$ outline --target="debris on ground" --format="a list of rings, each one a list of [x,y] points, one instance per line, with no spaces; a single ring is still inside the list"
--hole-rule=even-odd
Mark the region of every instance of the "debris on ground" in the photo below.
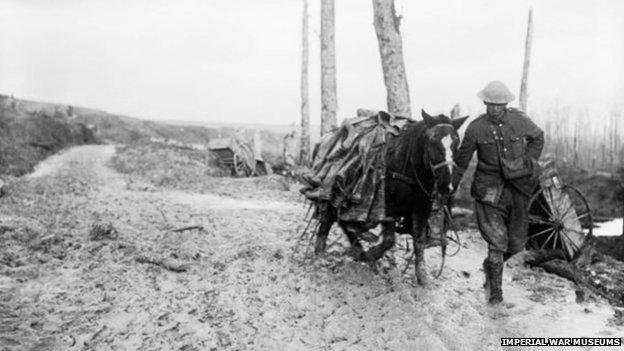
[[[176,272],[184,272],[188,270],[190,265],[182,263],[170,258],[160,258],[152,257],[145,255],[139,255],[134,259],[139,263],[146,263],[155,265],[160,266],[168,270]]]
[[[99,222],[93,224],[89,233],[89,238],[94,241],[105,240],[114,240],[118,238],[119,234],[116,228],[109,222]]]
[[[192,226],[187,226],[178,228],[171,230],[171,232],[175,232],[177,233],[192,230],[198,230],[203,231],[204,229],[205,228],[201,225],[190,225]]]
[[[532,267],[542,267],[546,272],[554,274],[574,282],[578,286],[587,290],[606,299],[615,306],[624,307],[624,263],[597,251],[593,245],[585,245],[581,250],[576,258],[571,261],[565,260],[565,253],[560,250],[542,250],[528,251],[525,255],[524,259],[527,264]]]

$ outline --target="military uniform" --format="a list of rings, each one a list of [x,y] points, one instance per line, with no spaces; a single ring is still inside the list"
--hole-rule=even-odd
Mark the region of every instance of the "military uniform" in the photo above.
[[[522,250],[526,240],[528,222],[527,203],[529,197],[538,185],[538,167],[537,160],[541,153],[544,142],[543,131],[538,127],[520,110],[508,108],[501,118],[494,120],[485,114],[479,117],[468,126],[456,158],[457,169],[455,183],[459,182],[471,159],[474,151],[477,151],[478,162],[471,189],[471,195],[476,199],[476,215],[481,234],[491,247],[509,256]],[[525,162],[525,166],[533,168],[530,175],[513,179],[504,179],[503,160],[521,160]]]
[[[527,207],[530,196],[538,185],[539,167],[537,161],[541,154],[544,143],[543,131],[538,127],[520,110],[504,107],[516,98],[500,80],[488,83],[477,95],[488,107],[489,114],[481,115],[467,127],[464,138],[455,158],[457,170],[454,174],[453,184],[456,189],[475,151],[477,151],[478,162],[471,189],[471,195],[476,199],[475,211],[480,232],[489,245],[488,256],[483,263],[489,295],[489,303],[496,304],[503,301],[502,288],[503,261],[523,249],[527,238],[528,222],[528,211]]]

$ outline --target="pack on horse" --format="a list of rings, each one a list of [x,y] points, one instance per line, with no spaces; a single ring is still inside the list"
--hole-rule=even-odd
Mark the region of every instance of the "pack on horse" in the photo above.
[[[431,116],[422,110],[423,121],[409,121],[402,129],[398,135],[388,141],[385,158],[386,169],[385,174],[385,199],[386,219],[377,223],[343,221],[338,218],[338,209],[328,205],[319,220],[320,224],[316,236],[315,253],[319,254],[325,251],[327,238],[333,223],[338,222],[351,244],[351,252],[356,260],[374,262],[383,256],[395,243],[395,232],[399,230],[411,234],[413,239],[415,259],[415,273],[419,284],[426,284],[428,280],[424,267],[424,250],[427,243],[426,236],[429,216],[432,209],[434,198],[448,198],[453,191],[452,182],[452,175],[454,167],[453,157],[457,150],[459,142],[458,130],[467,117],[452,120],[445,115]],[[360,235],[377,226],[382,226],[380,243],[365,251],[359,241]],[[397,228],[398,221],[402,223],[401,228]]]

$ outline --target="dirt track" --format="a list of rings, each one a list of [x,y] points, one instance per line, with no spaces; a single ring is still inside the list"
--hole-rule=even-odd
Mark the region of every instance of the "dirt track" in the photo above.
[[[380,274],[373,274],[368,266],[356,263],[342,253],[346,250],[336,229],[329,240],[340,239],[325,258],[313,260],[302,251],[292,255],[306,213],[302,203],[294,201],[295,190],[239,194],[241,185],[250,179],[231,179],[223,182],[233,197],[165,190],[137,189],[136,181],[113,171],[105,165],[114,152],[114,146],[85,146],[71,149],[43,164],[26,182],[34,183],[45,192],[60,184],[81,184],[82,195],[60,197],[61,205],[50,211],[58,213],[60,224],[47,228],[62,239],[67,253],[36,264],[28,262],[17,267],[0,266],[0,346],[9,349],[70,350],[228,350],[426,350],[462,350],[499,349],[500,337],[523,336],[622,336],[622,329],[610,321],[614,310],[602,301],[578,304],[571,284],[563,279],[511,263],[506,269],[504,289],[509,306],[493,308],[485,304],[480,266],[486,249],[475,232],[461,232],[465,246],[457,256],[448,259],[444,275],[427,290],[413,285],[411,274],[400,274],[404,264],[403,251],[394,252],[399,269],[385,267]],[[118,239],[99,242],[90,241],[87,234],[94,221],[111,222],[120,232]],[[153,264],[137,262],[137,258],[146,256],[188,265],[187,272],[174,272]],[[205,229],[175,233],[170,230],[193,224],[201,224]],[[432,249],[427,253],[431,268],[437,263],[438,253]],[[3,216],[2,223],[19,220]],[[69,215],[66,208],[75,208]]]

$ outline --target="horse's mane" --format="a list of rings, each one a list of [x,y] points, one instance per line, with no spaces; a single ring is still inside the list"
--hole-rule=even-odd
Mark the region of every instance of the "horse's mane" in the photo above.
[[[401,138],[405,138],[410,140],[414,140],[420,138],[427,129],[427,127],[424,121],[409,121],[403,128],[401,132]]]
[[[389,153],[388,166],[398,171],[402,171],[403,166],[405,159],[409,155],[415,156],[411,152],[421,149],[418,144],[422,142],[424,134],[428,128],[424,121],[415,121],[411,120],[402,128],[399,135],[393,139],[390,144]]]

